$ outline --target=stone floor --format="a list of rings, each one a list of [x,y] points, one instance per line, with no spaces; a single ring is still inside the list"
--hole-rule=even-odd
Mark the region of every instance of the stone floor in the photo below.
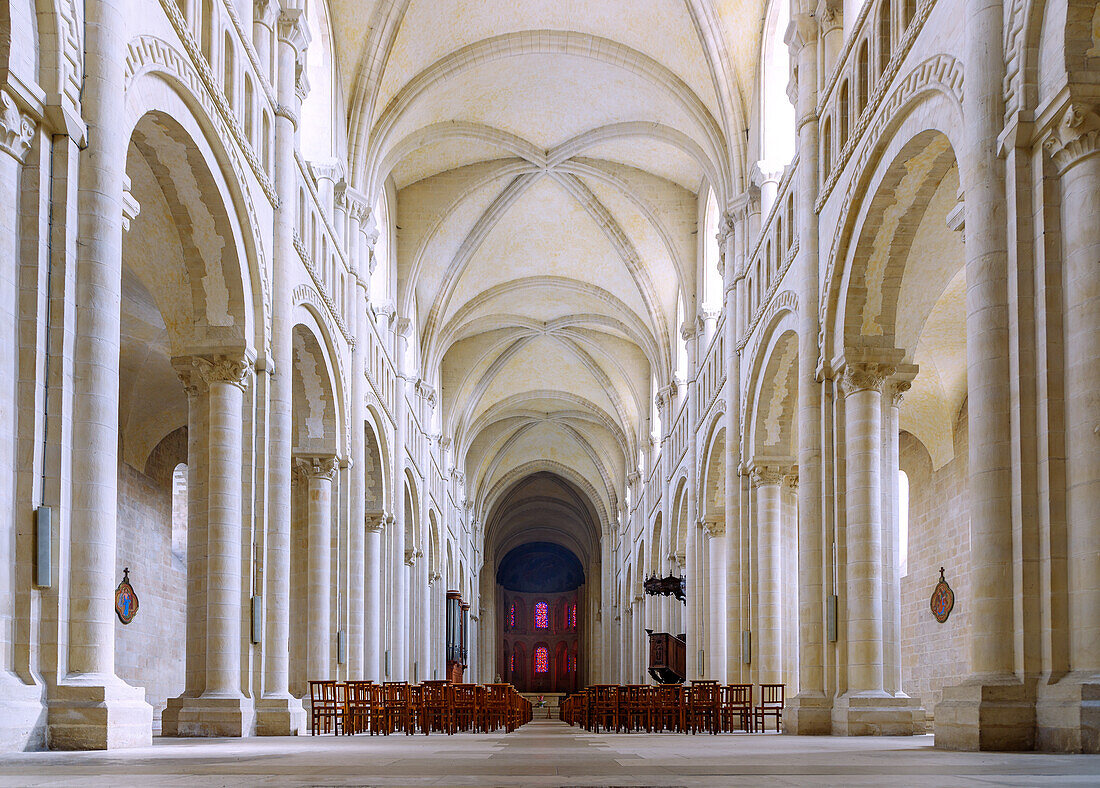
[[[933,750],[931,737],[893,738],[796,737],[777,735],[588,734],[553,720],[533,722],[512,734],[478,734],[336,738],[255,738],[243,740],[160,740],[150,749],[85,753],[25,753],[0,757],[0,786],[350,786],[722,786],[745,785],[788,786],[981,786],[1100,785],[1100,756],[953,753]]]

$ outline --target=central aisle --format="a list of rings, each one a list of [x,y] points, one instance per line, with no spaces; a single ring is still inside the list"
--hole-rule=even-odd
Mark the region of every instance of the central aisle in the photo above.
[[[775,735],[590,734],[557,721],[537,720],[510,734],[326,737],[160,740],[152,747],[112,752],[48,752],[0,756],[0,786],[253,786],[615,786],[866,785],[914,786],[1086,784],[1100,771],[1100,756],[942,752],[932,749],[932,737],[799,737]]]

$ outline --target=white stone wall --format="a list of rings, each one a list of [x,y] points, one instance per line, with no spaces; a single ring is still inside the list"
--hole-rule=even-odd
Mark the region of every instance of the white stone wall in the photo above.
[[[116,636],[115,667],[122,680],[146,690],[146,699],[154,708],[154,734],[160,731],[161,714],[168,698],[178,696],[184,687],[184,673],[186,618],[186,566],[172,550],[172,470],[186,456],[186,431],[179,431],[163,441],[147,462],[145,473],[119,462],[118,501],[119,522],[116,565],[117,579],[121,581],[123,568],[129,567],[131,582],[140,600],[139,613],[129,625],[114,622]]]
[[[969,523],[967,413],[965,406],[955,425],[955,457],[936,470],[927,449],[909,433],[902,433],[900,441],[900,467],[908,476],[910,488],[908,561],[906,574],[901,581],[902,607],[902,687],[904,692],[921,700],[930,724],[944,687],[960,683],[969,673],[968,635],[970,590],[968,571],[970,551]],[[946,569],[945,577],[955,594],[955,606],[947,622],[940,625],[932,615],[928,602],[938,581],[940,566]]]

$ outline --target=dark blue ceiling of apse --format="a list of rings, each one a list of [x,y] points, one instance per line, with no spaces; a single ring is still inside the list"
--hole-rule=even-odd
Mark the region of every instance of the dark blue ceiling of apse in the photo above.
[[[568,549],[554,543],[530,542],[519,546],[508,552],[500,562],[496,581],[507,590],[524,593],[558,593],[572,590],[584,584],[584,571],[578,558]]]

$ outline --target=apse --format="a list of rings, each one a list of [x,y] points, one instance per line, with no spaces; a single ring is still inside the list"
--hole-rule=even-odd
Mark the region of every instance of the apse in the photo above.
[[[504,590],[525,593],[561,593],[575,590],[584,583],[584,571],[579,560],[572,551],[553,543],[533,542],[514,548],[502,559],[497,575],[497,582]]]

